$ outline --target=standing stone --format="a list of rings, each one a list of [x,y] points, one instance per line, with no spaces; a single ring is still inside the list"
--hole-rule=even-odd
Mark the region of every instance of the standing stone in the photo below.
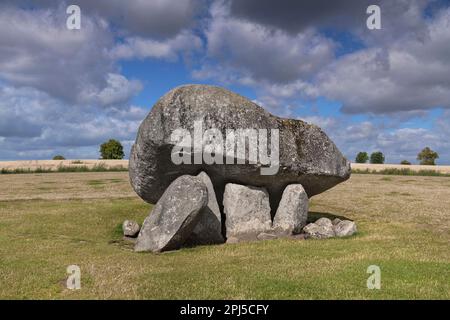
[[[256,240],[258,235],[263,232],[269,232],[271,229],[271,220],[269,198],[267,189],[228,183],[225,188],[224,198],[223,202],[224,208],[227,238],[233,237],[242,240]]]
[[[284,191],[273,221],[273,229],[277,234],[286,235],[290,235],[300,233],[302,229],[306,224],[308,212],[308,197],[304,189],[301,184],[291,184],[286,187]]]
[[[303,232],[305,233],[307,238],[320,239],[330,238],[335,236],[335,234],[331,220],[327,218],[319,218],[315,223],[311,223],[307,225],[303,228]]]
[[[139,225],[136,221],[130,220],[125,220],[122,225],[123,235],[127,237],[136,237],[138,234],[140,230],[140,226]]]
[[[346,220],[342,220],[344,221],[341,221],[337,224],[333,226],[334,228],[335,233],[337,237],[344,237],[353,235],[357,230],[356,225],[353,221]]]
[[[202,172],[196,176],[201,179],[206,186],[208,191],[208,203],[206,207],[201,210],[199,222],[197,224],[186,242],[187,244],[192,245],[215,244],[225,242],[222,233],[221,215],[218,203],[216,197],[213,185],[209,177],[205,172]]]
[[[192,176],[184,175],[172,182],[155,206],[148,217],[145,220],[138,236],[134,251],[149,251],[158,252],[177,249],[185,242],[192,232],[199,220],[201,210],[208,204],[208,193],[207,188],[200,178]]]

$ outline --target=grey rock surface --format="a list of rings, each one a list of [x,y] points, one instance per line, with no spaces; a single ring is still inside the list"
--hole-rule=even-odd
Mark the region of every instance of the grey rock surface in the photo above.
[[[282,197],[276,212],[273,222],[273,228],[276,233],[286,235],[298,234],[306,224],[308,213],[309,201],[306,193],[302,185],[298,184],[292,184],[287,186],[283,192]]]
[[[213,182],[219,203],[222,203],[222,197],[225,185],[230,182],[246,185],[255,185],[266,188],[271,196],[271,205],[275,213],[284,188],[290,184],[301,184],[310,198],[348,179],[350,175],[350,164],[341,153],[336,146],[320,128],[302,121],[280,118],[272,115],[248,99],[220,87],[204,85],[185,85],[172,90],[159,99],[140,126],[137,137],[130,154],[129,173],[132,186],[138,195],[147,202],[156,203],[173,180],[184,174],[195,175],[202,171],[206,172]],[[273,129],[279,129],[279,169],[275,175],[261,175],[261,169],[265,164],[259,159],[254,163],[237,164],[237,155],[230,157],[234,164],[206,164],[203,160],[202,164],[174,164],[171,160],[172,149],[176,142],[172,141],[171,136],[174,130],[182,128],[188,130],[194,138],[194,121],[201,121],[203,130],[217,128],[225,138],[227,129]],[[268,138],[269,147],[272,140]]]
[[[333,226],[334,226],[341,222],[342,220],[338,218],[336,218],[332,220],[332,222]]]
[[[140,226],[139,225],[136,221],[130,220],[125,220],[122,225],[123,235],[129,237],[136,237],[138,234],[140,230]]]
[[[323,217],[318,219],[314,222],[314,223],[320,226],[322,226],[328,228],[332,228],[333,226],[332,222],[329,218]]]
[[[200,218],[201,210],[208,204],[208,194],[207,187],[200,178],[187,175],[183,175],[172,182],[160,198],[149,215],[145,220],[138,236],[135,247],[135,251],[149,251],[158,252],[177,249],[181,247],[192,233]]]
[[[318,239],[323,239],[330,238],[335,236],[335,234],[331,220],[327,218],[321,218],[314,223],[310,223],[303,228],[303,232],[305,233],[307,238]]]
[[[270,231],[272,223],[270,213],[269,195],[266,189],[229,183],[225,188],[224,199],[223,201],[226,227],[226,234],[227,238],[233,237],[242,240],[256,240],[258,234]]]
[[[347,220],[342,220],[337,224],[333,226],[335,233],[336,237],[344,237],[353,235],[357,230],[355,222]]]
[[[200,178],[207,188],[208,192],[208,203],[201,211],[199,220],[192,233],[186,242],[189,245],[193,245],[216,244],[225,242],[222,232],[221,214],[212,182],[205,172],[202,172],[196,176]]]

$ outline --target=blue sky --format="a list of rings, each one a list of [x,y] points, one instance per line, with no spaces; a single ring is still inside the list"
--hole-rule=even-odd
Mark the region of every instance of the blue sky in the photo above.
[[[170,89],[186,83],[202,83],[224,86],[251,99],[276,115],[304,120],[318,125],[328,134],[347,157],[352,160],[358,151],[383,151],[389,163],[397,163],[405,159],[415,163],[417,153],[427,145],[440,154],[439,164],[450,164],[450,128],[450,2],[427,0],[401,1],[296,1],[240,0],[120,1],[116,0],[74,1],[81,9],[81,30],[68,30],[66,24],[68,3],[53,1],[5,1],[0,5],[0,160],[49,159],[58,153],[73,159],[98,158],[98,145],[110,138],[119,139],[124,145],[127,156],[140,123],[157,100]],[[382,30],[369,30],[366,25],[366,7],[374,2],[381,8]]]

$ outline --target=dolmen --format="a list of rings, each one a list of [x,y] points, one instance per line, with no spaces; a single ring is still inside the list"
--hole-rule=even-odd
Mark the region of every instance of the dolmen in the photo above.
[[[307,223],[309,198],[321,193],[350,178],[350,164],[326,134],[318,127],[303,121],[276,117],[246,98],[220,87],[205,85],[183,85],[172,90],[160,98],[140,125],[135,143],[131,148],[129,174],[132,187],[143,200],[155,206],[143,223],[136,240],[135,251],[145,251],[160,252],[188,246],[274,239],[303,233]],[[356,229],[344,222],[339,230],[347,235]]]

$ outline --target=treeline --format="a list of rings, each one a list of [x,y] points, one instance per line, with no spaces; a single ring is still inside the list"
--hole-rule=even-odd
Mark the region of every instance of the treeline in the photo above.
[[[356,157],[355,162],[358,163],[366,163],[370,160],[370,164],[384,164],[385,160],[384,154],[380,150],[375,152],[371,153],[370,158],[367,152],[359,152]],[[422,151],[419,152],[417,156],[417,160],[420,161],[420,165],[435,165],[436,159],[440,158],[439,157],[438,153],[434,151],[429,147],[425,147]],[[408,160],[402,160],[399,164],[406,165],[412,165]]]
[[[100,159],[107,160],[120,160],[124,158],[123,146],[122,145],[119,140],[112,139],[110,139],[104,143],[100,145],[100,149],[99,151],[101,156]],[[51,159],[56,160],[65,160],[66,158],[62,155],[56,155]]]

